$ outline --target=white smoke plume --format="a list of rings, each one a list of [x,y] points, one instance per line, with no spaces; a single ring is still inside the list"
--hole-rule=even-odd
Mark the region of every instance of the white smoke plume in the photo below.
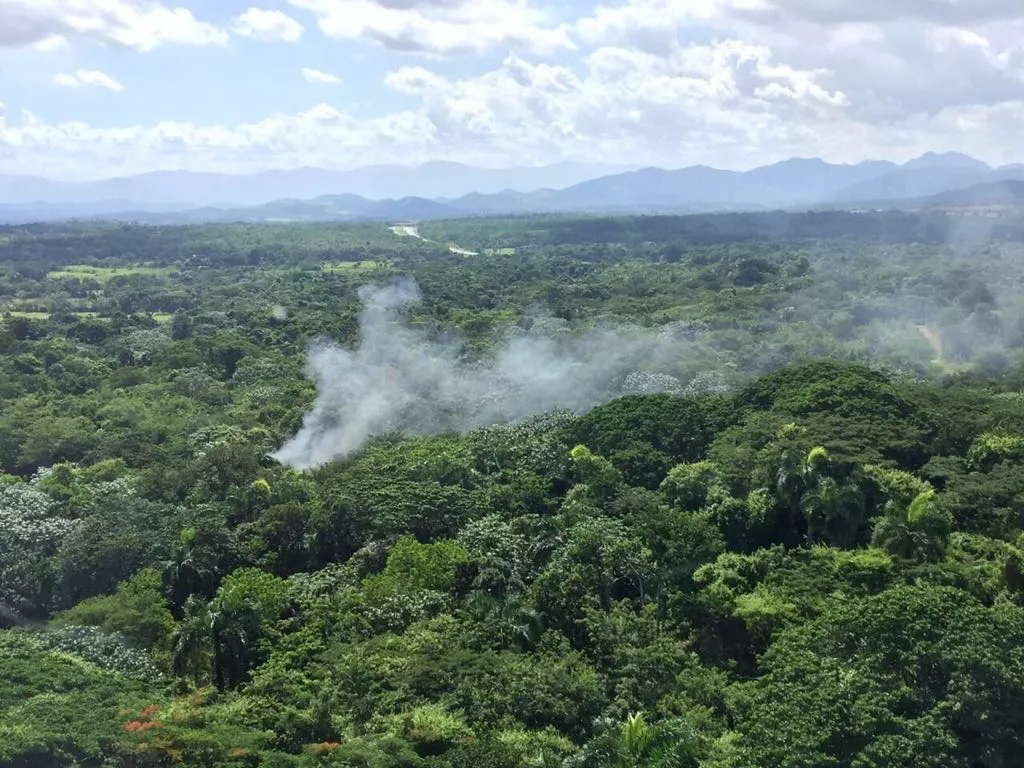
[[[630,326],[602,327],[575,334],[565,322],[551,318],[534,318],[529,329],[513,328],[493,356],[477,363],[463,360],[459,343],[437,341],[405,322],[401,310],[421,299],[417,284],[406,277],[384,287],[364,286],[358,293],[365,306],[360,316],[360,342],[354,350],[324,343],[311,349],[306,372],[317,383],[318,397],[298,434],[281,448],[274,458],[295,468],[311,468],[355,454],[374,436],[394,431],[416,434],[435,434],[515,421],[561,408],[580,412],[625,393],[693,392],[665,371],[679,370],[694,342],[685,328],[664,328],[657,332]],[[719,379],[711,377],[711,390],[724,385]]]

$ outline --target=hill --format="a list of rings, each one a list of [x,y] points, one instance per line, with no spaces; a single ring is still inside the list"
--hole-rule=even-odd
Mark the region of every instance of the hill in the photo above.
[[[829,208],[896,208],[928,206],[927,197],[992,185],[996,196],[1008,194],[1006,182],[1024,182],[1024,165],[994,168],[964,155],[930,153],[902,165],[881,161],[868,161],[852,165],[834,165],[817,158],[796,158],[743,172],[700,166],[671,170],[651,167],[564,184],[587,172],[583,166],[549,166],[543,169],[512,169],[493,171],[439,162],[413,169],[381,165],[341,174],[313,169],[263,174],[253,177],[250,197],[265,196],[266,179],[277,179],[274,189],[315,189],[343,186],[393,192],[389,194],[365,194],[336,188],[323,195],[288,194],[257,204],[215,204],[202,201],[228,194],[224,185],[245,177],[204,177],[210,185],[203,195],[186,205],[152,200],[170,194],[178,175],[153,175],[115,182],[136,185],[130,189],[102,187],[120,195],[93,198],[85,202],[0,203],[0,223],[73,219],[109,219],[159,223],[246,221],[289,221],[422,220],[481,216],[564,213],[671,214]],[[475,190],[455,196],[421,193],[424,188],[452,190],[474,185]],[[553,182],[524,192],[531,179]],[[25,189],[39,191],[36,181],[21,179]],[[0,179],[0,199],[12,182]],[[138,193],[152,183],[159,194]],[[138,202],[133,191],[150,202]]]

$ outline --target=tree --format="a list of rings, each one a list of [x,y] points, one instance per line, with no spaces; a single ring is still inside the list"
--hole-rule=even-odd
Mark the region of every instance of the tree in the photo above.
[[[689,768],[698,766],[698,750],[695,735],[684,720],[676,720],[653,724],[648,722],[642,713],[633,713],[622,724],[602,723],[599,735],[585,746],[581,755],[568,759],[567,766],[583,768]]]
[[[57,576],[53,558],[63,543],[80,528],[81,522],[63,515],[57,502],[34,483],[13,482],[0,484],[0,612],[0,625],[9,621],[45,617],[54,593]]]
[[[156,566],[171,546],[176,532],[182,524],[183,510],[143,499],[124,480],[103,485],[96,491],[90,504],[83,512],[88,513],[71,534],[65,538],[54,561],[59,575],[57,605],[66,608],[85,598],[113,592],[121,582],[127,581],[138,569]]]
[[[704,507],[711,489],[722,483],[721,475],[716,464],[707,460],[698,462],[679,464],[671,469],[660,487],[671,505],[678,509],[688,511],[698,511]]]
[[[876,519],[872,539],[873,545],[882,548],[899,558],[918,562],[943,560],[952,530],[952,521],[949,514],[935,504],[935,490],[928,490],[919,494],[910,504],[905,506],[893,501],[887,502],[883,515]]]
[[[822,477],[801,497],[801,507],[807,522],[808,540],[811,545],[820,540],[824,540],[836,546],[852,547],[857,544],[859,530],[864,521],[864,496],[858,487],[850,482],[838,481],[831,477]]]
[[[983,471],[989,471],[993,466],[1001,461],[1018,462],[1024,457],[1024,438],[1016,435],[1010,435],[995,433],[984,433],[976,438],[968,450],[967,457],[968,466],[972,469]]]
[[[208,344],[207,357],[210,363],[220,369],[222,374],[221,378],[226,381],[231,379],[234,375],[240,362],[253,350],[253,345],[245,339],[236,334],[220,334]]]
[[[171,338],[176,341],[180,341],[189,338],[192,334],[193,326],[192,321],[187,312],[182,309],[178,309],[174,314],[171,323]]]
[[[549,626],[560,626],[570,638],[582,646],[584,638],[579,622],[586,604],[595,603],[605,610],[610,610],[615,601],[631,598],[641,604],[646,600],[653,570],[650,550],[618,520],[606,518],[589,518],[577,523],[568,531],[566,545],[555,555],[547,569],[538,578],[533,586],[537,605]]]
[[[256,658],[258,641],[260,634],[260,606],[252,596],[230,591],[218,595],[213,601],[205,602],[193,595],[185,603],[182,620],[172,638],[172,670],[178,678],[190,677],[197,686],[205,679],[210,679],[218,690],[222,691],[245,682]]]
[[[215,687],[222,691],[245,682],[254,663],[257,650],[256,643],[259,636],[259,610],[248,602],[241,605],[226,605],[220,601],[216,600],[211,602],[208,622],[212,652],[212,675]]]
[[[109,633],[119,633],[139,647],[145,649],[161,649],[165,651],[168,638],[174,627],[173,618],[163,594],[160,573],[152,569],[144,569],[139,571],[126,582],[119,584],[114,594],[89,598],[57,616],[53,623],[58,626],[77,625],[98,627]]]
[[[859,600],[840,597],[830,600],[819,618],[780,633],[761,660],[761,677],[733,685],[726,696],[734,732],[717,742],[713,757],[703,764],[717,768],[798,768],[911,765],[925,767],[1014,765],[1024,746],[1024,669],[1019,662],[1024,635],[1024,610],[1012,604],[983,605],[958,589],[902,586]]]
[[[793,530],[803,530],[805,542],[810,546],[820,540],[841,546],[854,546],[864,522],[865,502],[862,491],[852,481],[832,476],[836,472],[827,449],[817,446],[809,452],[803,461],[795,461],[792,453],[785,453],[776,475],[776,489],[780,500],[790,512]]]
[[[175,676],[181,678],[190,677],[195,686],[199,686],[209,672],[209,660],[212,649],[209,605],[195,596],[190,596],[184,604],[182,618],[172,637],[172,671]]]
[[[623,479],[621,474],[608,459],[594,454],[590,449],[583,445],[577,445],[570,453],[573,463],[574,473],[579,484],[577,488],[585,488],[582,494],[596,501],[606,501],[610,499],[622,483]]]
[[[205,555],[197,545],[197,532],[192,526],[182,531],[177,542],[173,546],[170,558],[162,562],[162,580],[166,596],[173,610],[180,612],[190,597],[198,595],[208,598],[212,595],[215,575]]]

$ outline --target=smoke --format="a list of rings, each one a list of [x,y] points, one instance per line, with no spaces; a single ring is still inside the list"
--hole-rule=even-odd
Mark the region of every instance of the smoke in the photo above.
[[[687,392],[680,379],[669,374],[692,369],[693,359],[686,360],[694,343],[692,329],[673,325],[655,331],[629,326],[606,326],[576,333],[564,321],[542,316],[527,317],[509,332],[494,354],[482,361],[467,362],[457,341],[438,341],[406,321],[401,311],[422,298],[415,282],[406,277],[383,287],[365,286],[358,292],[364,308],[360,316],[360,342],[354,350],[323,343],[310,350],[306,372],[317,384],[318,396],[299,433],[282,447],[274,458],[295,468],[310,468],[357,453],[373,436],[395,431],[417,434],[435,434],[515,421],[561,408],[580,412],[625,393]],[[704,374],[695,378],[689,390],[716,391],[726,386],[719,376]]]

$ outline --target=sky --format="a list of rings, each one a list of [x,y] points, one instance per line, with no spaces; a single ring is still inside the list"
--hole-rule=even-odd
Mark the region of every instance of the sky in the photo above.
[[[495,167],[574,161],[679,167],[696,164],[743,169],[796,156],[851,163],[871,159],[907,160],[926,151],[961,151],[995,164],[1024,162],[1024,0],[420,0],[0,0],[0,174],[29,174],[71,179],[109,177],[162,169],[231,172],[310,166],[343,169],[375,163],[416,164],[435,159]]]

